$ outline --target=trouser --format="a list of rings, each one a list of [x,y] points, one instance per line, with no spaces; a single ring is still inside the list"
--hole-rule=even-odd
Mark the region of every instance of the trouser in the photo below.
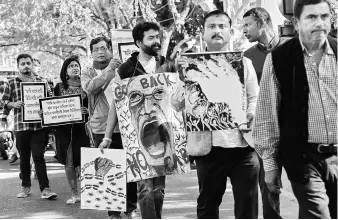
[[[161,219],[164,196],[166,177],[164,176],[159,176],[161,177],[156,177],[148,179],[141,180],[137,182],[138,196],[138,201],[140,208],[142,219]]]
[[[22,177],[22,186],[27,187],[31,187],[31,181],[30,176],[31,170],[30,161],[31,153],[35,164],[35,170],[39,183],[41,192],[46,188],[49,188],[49,181],[47,176],[46,163],[44,158],[46,138],[46,130],[44,129],[34,131],[19,131],[15,132],[16,141],[17,147],[20,153],[20,169]]]
[[[74,167],[73,158],[73,151],[71,143],[70,143],[68,147],[67,154],[65,169],[66,176],[71,190],[72,196],[79,196],[79,194],[77,186],[77,176],[76,167]]]
[[[271,193],[265,182],[265,173],[262,160],[259,156],[260,165],[259,180],[259,184],[261,192],[262,197],[263,213],[263,218],[266,219],[281,219],[280,212],[280,201],[279,194],[273,193]]]
[[[304,176],[308,177],[308,182],[303,182],[290,180],[294,194],[298,201],[299,205],[299,218],[312,219],[319,218],[330,219],[328,218],[337,219],[337,179],[338,175],[337,154],[322,154],[314,152],[310,152],[306,154],[307,163],[304,169]],[[291,173],[292,170],[285,169],[287,173]]]
[[[129,213],[137,208],[137,184],[134,182],[130,182],[132,183],[127,183],[127,209],[125,213]],[[116,149],[123,149],[122,141],[120,133],[113,133],[112,138],[112,142],[109,148]],[[104,134],[93,134],[94,139],[95,147],[98,148],[104,137]],[[120,212],[116,211],[108,211],[108,215],[120,214]]]
[[[229,176],[231,182],[235,204],[234,210],[235,214],[235,218],[245,218],[249,219],[254,218],[258,218],[258,185],[260,165],[258,155],[253,148],[249,147],[241,148],[229,148],[213,147],[208,155],[197,157],[195,157],[200,194],[197,200],[197,218],[219,218],[219,207],[222,201],[222,198],[226,189],[227,179]]]

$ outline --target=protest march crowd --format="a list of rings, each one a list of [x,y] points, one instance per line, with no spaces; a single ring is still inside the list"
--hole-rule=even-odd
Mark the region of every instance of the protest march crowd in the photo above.
[[[258,197],[262,196],[263,218],[280,219],[281,170],[285,169],[299,206],[299,218],[337,218],[337,39],[331,32],[331,15],[330,4],[325,0],[295,0],[293,23],[297,34],[291,38],[280,37],[274,32],[269,12],[259,7],[248,10],[243,17],[243,32],[249,41],[258,43],[242,53],[225,51],[230,40],[232,22],[227,13],[217,10],[209,12],[204,18],[203,29],[203,39],[206,44],[205,52],[188,51],[171,61],[160,55],[161,48],[160,27],[156,23],[144,21],[137,24],[132,31],[134,43],[138,48],[125,62],[113,57],[111,41],[103,37],[93,38],[89,44],[94,63],[83,69],[77,57],[70,57],[64,61],[60,73],[61,81],[54,86],[36,73],[34,67],[35,61],[30,54],[22,53],[17,58],[18,76],[1,83],[1,127],[11,126],[7,122],[12,113],[14,132],[2,137],[0,145],[2,159],[8,159],[5,145],[13,145],[14,152],[10,162],[16,161],[20,154],[20,175],[22,186],[17,198],[26,198],[30,193],[33,166],[39,183],[42,199],[54,200],[58,195],[50,189],[44,155],[50,136],[55,137],[55,157],[64,167],[71,194],[66,204],[95,204],[89,199],[84,200],[84,195],[94,196],[107,193],[103,198],[109,218],[119,219],[123,210],[128,218],[160,219],[165,195],[166,175],[189,172],[191,164],[196,167],[199,189],[197,201],[197,218],[219,218],[219,209],[229,178],[232,185],[235,218],[258,218]],[[95,157],[84,153],[87,148],[96,150],[100,156]],[[123,151],[126,155],[117,159],[109,150]],[[97,196],[95,207],[100,208],[101,200]],[[125,184],[114,191],[120,180]],[[62,123],[68,117],[75,123]],[[96,172],[88,172],[93,164]],[[37,108],[32,100],[39,101]],[[107,183],[110,187],[99,188]],[[81,180],[81,191],[77,181]],[[122,209],[117,203],[125,205]]]

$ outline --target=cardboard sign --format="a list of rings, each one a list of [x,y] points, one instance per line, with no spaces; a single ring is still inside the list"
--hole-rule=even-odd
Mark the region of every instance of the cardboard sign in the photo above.
[[[114,98],[116,105],[118,120],[124,148],[127,150],[127,182],[133,182],[159,176],[181,173],[188,173],[190,168],[189,160],[186,148],[186,132],[183,118],[184,110],[184,93],[183,82],[180,81],[177,73],[157,73],[138,76],[121,80],[114,80],[113,88]]]
[[[41,119],[38,113],[39,109],[40,111],[39,99],[47,97],[47,92],[46,83],[44,82],[22,82],[20,83],[21,91],[21,99],[25,104],[22,108],[23,117],[22,120],[23,123],[36,123],[41,121]]]
[[[89,209],[115,211],[126,211],[126,154],[125,150],[117,149],[105,149],[103,155],[98,148],[81,148],[81,209]]]
[[[244,77],[244,68],[242,52],[205,52],[203,53],[188,53],[181,55],[187,58],[188,66],[184,69],[186,100],[186,110],[187,132],[236,129],[241,125],[246,123],[246,108],[247,104],[246,95],[246,87]]]
[[[130,58],[132,53],[135,52],[139,51],[138,47],[133,43],[135,42],[123,42],[125,43],[119,42],[118,45],[118,50],[120,58],[122,62],[126,62],[128,58]]]
[[[43,112],[42,125],[44,127],[54,126],[67,124],[82,123],[84,122],[84,116],[81,111],[82,103],[82,99],[80,94],[76,94],[78,95],[61,96],[46,98],[39,100],[40,106]]]

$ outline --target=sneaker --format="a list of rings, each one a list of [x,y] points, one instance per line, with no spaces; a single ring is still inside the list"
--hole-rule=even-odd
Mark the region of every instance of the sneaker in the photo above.
[[[122,219],[120,214],[116,213],[111,213],[113,214],[109,214],[107,218],[108,219]]]
[[[9,162],[10,164],[14,163],[19,159],[17,155],[18,154],[12,154]]]
[[[30,193],[30,187],[22,187],[20,192],[17,196],[17,198],[23,198],[27,197]]]
[[[139,214],[137,210],[136,209],[126,214],[127,219],[141,219]]]
[[[194,163],[190,163],[190,169],[192,170],[196,170],[196,164]]]
[[[57,194],[53,192],[52,192],[50,188],[46,188],[42,191],[41,198],[44,199],[51,199],[49,200],[56,198],[57,196]]]
[[[82,199],[78,196],[73,196],[65,202],[67,203],[65,204],[72,204],[79,203],[81,200]]]

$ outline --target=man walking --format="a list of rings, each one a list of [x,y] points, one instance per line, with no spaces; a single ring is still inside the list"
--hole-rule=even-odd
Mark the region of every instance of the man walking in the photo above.
[[[278,34],[274,33],[271,18],[268,12],[264,8],[256,7],[258,8],[253,8],[246,12],[243,17],[243,32],[247,38],[251,42],[257,42],[257,44],[253,46],[244,52],[244,56],[250,59],[255,69],[257,75],[258,83],[260,82],[262,74],[264,62],[267,55],[274,49],[289,39],[285,38],[280,38]],[[270,192],[264,180],[265,178],[264,173],[263,162],[261,158],[259,158],[261,167],[259,177],[259,183],[261,191],[262,196],[263,210],[263,217],[266,219],[281,219],[280,212],[280,203],[279,194],[273,193]]]
[[[299,218],[337,218],[337,178],[338,174],[337,157],[337,40],[327,36],[330,30],[330,3],[326,0],[296,0],[294,6],[294,24],[299,36],[293,38],[268,54],[264,66],[258,103],[254,122],[253,137],[256,149],[262,157],[265,171],[265,181],[271,192],[280,193],[280,169],[279,162],[283,165],[290,180],[293,191],[299,203]]]
[[[42,79],[34,74],[32,70],[33,66],[33,58],[28,54],[20,54],[17,58],[17,63],[19,72],[17,77],[8,80],[8,86],[4,89],[4,93],[0,102],[3,106],[9,110],[14,108],[14,128],[16,140],[16,145],[20,153],[20,168],[22,180],[22,185],[21,192],[16,196],[19,198],[26,198],[30,193],[31,182],[30,175],[31,171],[30,160],[31,153],[35,164],[35,168],[39,183],[41,192],[41,198],[46,199],[53,199],[57,197],[57,194],[51,191],[47,175],[45,159],[44,158],[46,138],[46,134],[47,130],[42,128],[41,123],[23,123],[23,108],[25,104],[21,99],[21,93],[20,82],[42,82]],[[50,90],[46,82],[46,86],[49,96],[53,96],[52,95]]]
[[[239,129],[227,130],[212,131],[210,139],[212,140],[211,150],[204,155],[194,156],[196,163],[198,181],[200,194],[197,200],[197,218],[219,218],[219,207],[221,204],[223,195],[226,189],[228,176],[231,180],[235,204],[235,218],[258,218],[258,180],[260,167],[258,155],[252,147],[248,146]],[[224,51],[230,40],[231,19],[227,14],[218,10],[207,13],[204,19],[204,30],[203,37],[207,45],[206,50],[209,52]],[[258,92],[258,85],[255,71],[250,60],[243,57],[244,71],[244,78],[246,86],[247,112],[248,129],[249,128],[254,114]],[[179,66],[187,65],[183,58],[178,61]],[[201,141],[197,142],[195,144],[201,144]],[[189,141],[189,133],[188,135],[188,143]]]

